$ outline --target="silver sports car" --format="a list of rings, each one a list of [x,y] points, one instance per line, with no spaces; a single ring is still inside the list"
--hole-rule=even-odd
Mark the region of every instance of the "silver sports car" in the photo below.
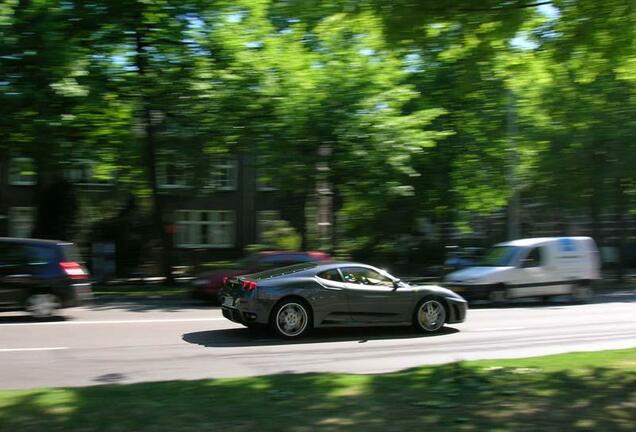
[[[458,323],[464,321],[468,304],[463,298],[449,290],[435,285],[412,286],[403,282],[384,271],[368,265],[356,263],[318,262],[301,264],[229,279],[220,293],[223,315],[230,320],[251,327],[268,325],[279,335],[285,338],[299,338],[315,327],[412,325],[418,330],[424,332],[436,332],[446,323]]]

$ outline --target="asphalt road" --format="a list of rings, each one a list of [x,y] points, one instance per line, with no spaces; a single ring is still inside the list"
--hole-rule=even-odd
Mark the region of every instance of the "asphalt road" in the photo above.
[[[576,351],[587,351],[636,347],[636,293],[615,293],[598,297],[590,304],[578,305],[559,302],[546,305],[526,303],[497,308],[485,307],[470,309],[466,323],[450,326],[442,333],[432,336],[419,335],[406,328],[360,329],[334,329],[317,331],[308,338],[292,343],[276,339],[265,333],[254,333],[223,318],[219,309],[194,305],[154,303],[114,303],[64,310],[64,318],[48,322],[36,322],[20,314],[0,313],[0,388],[21,388],[86,385],[270,374],[288,372],[341,372],[374,373],[393,371],[420,365],[475,359],[522,357]]]

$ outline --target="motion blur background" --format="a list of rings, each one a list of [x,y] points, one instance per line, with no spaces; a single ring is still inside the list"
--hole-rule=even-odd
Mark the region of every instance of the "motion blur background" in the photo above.
[[[323,250],[334,256],[387,264],[421,274],[442,264],[449,255],[449,246],[484,247],[505,239],[549,235],[591,235],[600,247],[606,269],[616,270],[619,277],[636,264],[634,211],[636,202],[636,3],[630,0],[495,0],[469,1],[374,0],[88,1],[4,0],[0,6],[0,236],[55,238],[77,242],[96,278],[162,274],[172,279],[176,270],[188,272],[259,249]]]

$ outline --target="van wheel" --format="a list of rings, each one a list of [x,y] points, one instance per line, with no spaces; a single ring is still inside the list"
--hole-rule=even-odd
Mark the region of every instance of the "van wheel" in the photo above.
[[[36,293],[29,296],[26,301],[26,309],[34,318],[41,319],[49,318],[55,315],[56,311],[61,307],[61,303],[59,299],[56,295],[49,293]]]
[[[588,303],[593,296],[593,290],[588,283],[580,283],[573,286],[571,295],[574,301],[584,303]]]
[[[489,293],[489,301],[494,304],[501,304],[506,302],[508,298],[508,296],[507,289],[503,286],[499,286]]]

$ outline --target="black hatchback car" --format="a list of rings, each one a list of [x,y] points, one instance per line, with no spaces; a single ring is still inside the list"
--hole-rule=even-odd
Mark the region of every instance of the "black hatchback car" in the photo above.
[[[37,318],[45,318],[53,316],[57,309],[75,306],[92,296],[91,286],[88,273],[74,244],[61,241],[32,239],[0,238],[0,310],[26,310]]]

